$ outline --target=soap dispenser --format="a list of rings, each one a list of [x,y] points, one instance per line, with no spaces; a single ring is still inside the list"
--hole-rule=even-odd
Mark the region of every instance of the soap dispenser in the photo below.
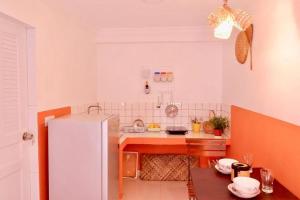
[[[149,94],[150,92],[150,87],[148,83],[148,81],[146,81],[145,86],[145,90],[144,88],[145,94]]]

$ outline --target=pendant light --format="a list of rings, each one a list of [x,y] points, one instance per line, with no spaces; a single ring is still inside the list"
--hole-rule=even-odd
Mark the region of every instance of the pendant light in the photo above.
[[[218,8],[208,16],[209,25],[213,27],[214,29],[214,35],[216,38],[223,39],[228,39],[231,35],[232,31],[234,27],[242,31],[246,30],[251,24],[252,22],[251,16],[246,12],[238,9],[232,9],[232,8],[228,6],[228,0],[224,0],[224,2],[223,6]]]

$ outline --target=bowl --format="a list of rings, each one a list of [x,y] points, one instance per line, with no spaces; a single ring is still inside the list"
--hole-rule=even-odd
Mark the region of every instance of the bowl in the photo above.
[[[236,162],[238,162],[237,160],[229,158],[223,158],[225,159],[220,159],[218,162],[219,169],[220,168],[223,170],[227,171],[231,171],[231,165]]]
[[[243,194],[253,194],[258,192],[260,186],[260,182],[257,180],[253,178],[247,177],[237,177],[233,179],[233,186],[235,189],[236,190]]]

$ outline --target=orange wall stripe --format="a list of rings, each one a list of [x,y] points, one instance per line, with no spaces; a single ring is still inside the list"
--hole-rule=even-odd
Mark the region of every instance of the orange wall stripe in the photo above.
[[[40,195],[40,200],[47,200],[49,199],[48,180],[48,129],[45,125],[45,118],[48,116],[52,116],[59,117],[70,114],[71,112],[71,107],[65,107],[57,109],[56,109],[40,112],[38,114],[38,135],[39,133],[38,140],[38,145],[39,161],[39,165]]]
[[[232,106],[231,113],[232,117],[231,138],[231,145],[228,152],[230,156],[240,160],[245,153],[252,153],[254,156],[254,165],[260,167],[266,167],[272,170],[277,180],[286,187],[300,199],[300,183],[299,185],[300,175],[300,126],[295,125],[282,121],[257,113],[234,106]],[[276,185],[274,189],[276,190]]]

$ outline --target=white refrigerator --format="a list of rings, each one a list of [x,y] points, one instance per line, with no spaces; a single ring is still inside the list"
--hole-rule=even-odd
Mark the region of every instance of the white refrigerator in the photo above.
[[[118,117],[112,115],[86,114],[79,114],[62,117],[52,120],[48,122],[48,126],[49,130],[48,134],[49,164],[49,200],[118,200],[118,151],[119,129],[119,121]]]

